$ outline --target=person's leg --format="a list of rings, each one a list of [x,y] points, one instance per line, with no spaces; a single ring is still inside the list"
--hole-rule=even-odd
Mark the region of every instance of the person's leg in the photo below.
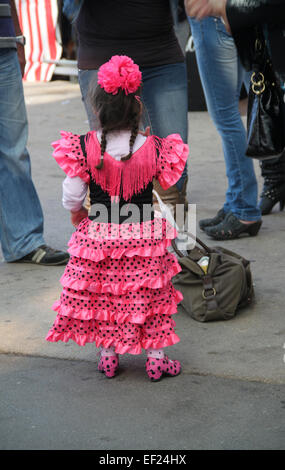
[[[181,371],[181,363],[177,360],[170,360],[164,351],[166,346],[170,346],[178,342],[179,338],[176,334],[174,329],[175,327],[175,323],[171,315],[165,314],[155,314],[147,318],[142,327],[142,344],[146,351],[147,356],[146,367],[146,371],[149,378],[153,381],[160,380],[163,375],[177,376]]]
[[[145,124],[150,125],[152,133],[162,138],[174,133],[179,133],[186,144],[188,137],[188,105],[187,76],[186,63],[179,63],[142,69],[143,87],[142,99],[145,109]],[[176,184],[179,191],[181,191],[187,176],[187,164],[180,179]]]
[[[82,100],[84,104],[88,119],[90,130],[98,129],[98,120],[97,120],[91,105],[88,93],[89,91],[90,83],[97,82],[98,70],[79,70],[78,75],[79,83],[81,92]]]
[[[26,147],[28,132],[28,127],[21,75],[16,49],[0,49],[0,237],[3,254],[6,261],[11,262],[21,258],[45,243],[43,237],[43,215],[39,199],[32,181],[31,174],[30,158]]]
[[[264,179],[264,182],[261,195],[260,197],[259,206],[263,215],[269,214],[275,205],[279,202],[280,210],[283,210],[285,206],[285,150],[282,155],[268,160],[260,161],[261,175]],[[280,84],[283,95],[283,101],[285,102],[285,76],[275,71]],[[283,123],[285,121],[285,103],[283,108]]]
[[[107,378],[112,378],[115,376],[119,366],[119,362],[118,355],[115,351],[115,347],[112,346],[107,348],[103,347],[100,348],[100,360],[98,366],[98,370],[103,373],[104,373]]]
[[[97,119],[93,109],[90,102],[89,94],[89,90],[90,84],[96,81],[97,83],[98,71],[96,70],[78,70],[78,76],[81,94],[82,99],[86,112],[88,120],[90,130],[98,129],[99,125],[98,119]],[[90,193],[89,188],[84,205],[88,210],[91,206],[90,197]]]
[[[146,350],[147,356],[146,367],[146,371],[149,378],[153,381],[157,381],[161,379],[164,374],[166,375],[173,376],[179,375],[181,371],[181,363],[177,360],[173,360],[169,359],[167,355],[165,355],[163,348],[158,349],[150,348]]]
[[[257,205],[257,183],[252,160],[245,156],[246,146],[246,132],[241,119],[238,107],[241,87],[245,74],[242,68],[233,39],[227,32],[221,20],[217,18],[212,17],[199,21],[189,19],[195,46],[198,66],[209,112],[222,139],[228,185],[224,207],[225,212],[232,212],[239,220],[248,221],[258,221],[261,217],[260,211]]]
[[[269,214],[275,205],[279,202],[280,210],[283,210],[285,205],[285,152],[281,157],[273,158],[275,159],[265,160],[260,162],[261,174],[264,179],[264,183],[260,199],[259,204],[260,209],[263,215]]]

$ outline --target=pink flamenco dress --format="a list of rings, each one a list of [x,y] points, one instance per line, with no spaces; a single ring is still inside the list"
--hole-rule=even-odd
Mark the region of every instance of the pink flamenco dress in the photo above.
[[[105,348],[114,347],[116,353],[140,354],[143,349],[157,349],[172,345],[178,342],[173,315],[177,313],[177,305],[182,299],[182,294],[173,287],[171,280],[181,269],[176,257],[167,250],[177,233],[168,221],[152,212],[143,217],[143,206],[152,204],[152,182],[155,177],[164,189],[174,185],[182,174],[188,155],[188,147],[176,133],[162,140],[154,136],[144,137],[143,143],[127,161],[116,160],[106,151],[102,170],[94,167],[99,163],[101,150],[97,133],[93,131],[83,137],[69,132],[61,132],[61,139],[53,143],[54,150],[53,157],[69,178],[79,177],[90,191],[91,213],[98,215],[97,209],[106,208],[103,219],[90,215],[82,220],[68,243],[70,259],[60,280],[63,287],[60,298],[52,307],[58,313],[46,339],[53,342],[74,340],[80,347],[90,342]],[[128,211],[130,203],[137,206],[137,218],[135,222],[128,223]],[[114,208],[120,209],[119,216],[115,221],[110,215]]]

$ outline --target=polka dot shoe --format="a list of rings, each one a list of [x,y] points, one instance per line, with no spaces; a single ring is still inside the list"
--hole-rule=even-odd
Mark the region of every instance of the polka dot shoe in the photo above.
[[[98,366],[98,370],[103,373],[105,373],[106,378],[112,378],[115,376],[118,369],[119,363],[118,357],[119,356],[116,355],[112,356],[101,356]]]
[[[146,371],[151,381],[159,381],[163,375],[176,376],[181,372],[181,363],[177,360],[171,360],[166,356],[162,359],[160,359],[149,357],[146,362]]]

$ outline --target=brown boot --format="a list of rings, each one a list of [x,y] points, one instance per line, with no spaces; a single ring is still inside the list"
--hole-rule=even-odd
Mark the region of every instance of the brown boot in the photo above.
[[[186,177],[181,191],[179,191],[176,185],[171,187],[164,191],[156,179],[153,183],[153,189],[157,192],[161,199],[163,203],[167,205],[171,210],[173,216],[180,229],[184,230],[182,226],[182,221],[178,220],[176,221],[176,205],[183,204],[184,206],[184,214],[183,226],[187,215],[188,209],[188,202],[186,196],[188,177]],[[155,210],[161,211],[157,198],[153,194],[153,203]],[[181,214],[179,214],[179,218],[181,218]]]

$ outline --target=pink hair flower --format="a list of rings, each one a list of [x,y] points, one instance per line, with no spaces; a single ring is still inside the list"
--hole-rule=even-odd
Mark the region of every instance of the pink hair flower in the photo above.
[[[99,68],[98,75],[98,84],[108,93],[117,94],[120,89],[124,90],[126,94],[133,93],[137,91],[141,84],[142,75],[137,64],[134,63],[132,59],[127,56],[122,56],[116,55],[111,58],[108,62],[104,64]]]

